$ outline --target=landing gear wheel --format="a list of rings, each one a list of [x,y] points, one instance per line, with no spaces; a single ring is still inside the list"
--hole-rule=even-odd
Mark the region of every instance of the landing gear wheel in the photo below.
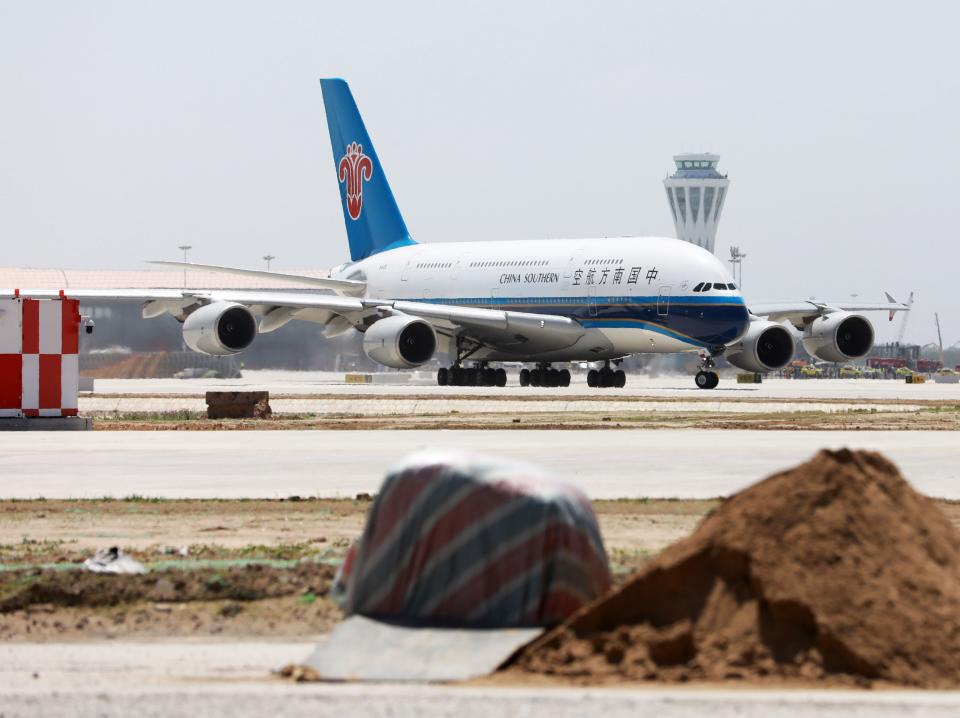
[[[484,386],[491,387],[495,386],[496,382],[496,370],[490,368],[482,370],[483,377],[483,381],[482,383]]]
[[[437,373],[437,384],[440,386],[444,386],[448,385],[449,378],[449,372],[447,368],[440,368]]]
[[[603,388],[608,388],[613,386],[613,376],[614,372],[610,369],[605,367],[599,371],[599,386]]]
[[[565,369],[560,371],[559,382],[559,386],[564,387],[569,387],[571,379],[571,376],[569,370]]]
[[[530,385],[530,370],[525,368],[520,371],[519,377],[519,381],[520,385],[524,387]]]
[[[497,387],[505,387],[507,382],[507,375],[505,369],[501,368],[495,369],[495,382],[494,382]]]
[[[613,375],[613,386],[617,388],[624,388],[626,381],[626,376],[624,370],[616,370]]]
[[[587,382],[589,387],[598,387],[599,383],[599,372],[596,370],[590,370],[587,375]]]
[[[695,377],[695,382],[698,388],[703,389],[712,389],[717,387],[719,383],[719,377],[716,372],[708,371],[699,371]]]

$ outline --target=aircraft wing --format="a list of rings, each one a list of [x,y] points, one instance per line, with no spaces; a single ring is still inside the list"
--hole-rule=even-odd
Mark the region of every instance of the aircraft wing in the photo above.
[[[366,283],[362,281],[336,279],[325,277],[320,278],[301,275],[295,275],[269,271],[245,269],[215,265],[182,262],[154,260],[147,263],[187,270],[199,271],[238,276],[244,276],[275,280],[295,282],[333,291],[340,294],[357,295],[363,294],[366,288]]]
[[[887,302],[870,303],[843,301],[836,302],[811,299],[797,302],[783,302],[749,303],[748,308],[753,315],[777,322],[789,321],[799,329],[803,329],[806,324],[820,316],[838,311],[860,312],[887,311],[891,321],[897,311],[910,311],[911,303],[897,302],[890,294],[886,294]]]
[[[330,337],[352,327],[362,329],[383,317],[399,315],[416,316],[429,322],[438,333],[448,336],[462,336],[483,345],[507,349],[532,343],[540,350],[560,349],[573,344],[586,332],[579,323],[566,317],[508,310],[500,310],[416,301],[383,299],[326,294],[304,290],[290,291],[263,290],[237,291],[174,289],[146,290],[97,290],[76,289],[65,292],[68,297],[81,300],[100,299],[139,301],[143,303],[143,317],[150,318],[168,313],[181,319],[191,307],[218,302],[245,304],[260,319],[260,333],[273,331],[294,319],[322,324]],[[57,297],[60,290],[21,290],[21,295],[35,297]]]
[[[431,323],[437,331],[448,336],[463,336],[484,345],[504,349],[535,346],[539,352],[560,349],[573,345],[585,333],[585,329],[576,321],[566,317],[508,310],[498,310],[414,301],[394,301],[386,303],[388,310],[394,313],[417,316]],[[378,312],[384,310],[384,303],[377,303]]]

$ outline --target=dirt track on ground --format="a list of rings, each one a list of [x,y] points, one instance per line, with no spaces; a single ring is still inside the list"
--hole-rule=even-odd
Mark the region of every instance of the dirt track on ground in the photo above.
[[[318,415],[278,415],[264,420],[208,420],[201,414],[185,416],[184,412],[128,414],[94,414],[94,428],[101,431],[122,430],[162,431],[209,430],[302,430],[310,429],[339,430],[466,430],[489,429],[533,430],[700,429],[757,430],[819,430],[960,431],[960,406],[929,407],[913,412],[879,411],[867,408],[848,411],[827,412],[813,411],[748,413],[715,411],[662,413],[638,410],[619,414],[571,411],[515,413],[500,412],[370,416],[342,414]]]

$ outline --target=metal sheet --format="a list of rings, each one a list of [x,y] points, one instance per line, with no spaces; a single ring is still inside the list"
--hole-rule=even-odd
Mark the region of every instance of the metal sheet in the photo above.
[[[338,625],[327,642],[319,646],[307,660],[306,665],[317,671],[323,679],[336,681],[433,682],[465,680],[489,674],[502,664],[519,648],[539,636],[544,628],[472,629],[417,627],[386,623],[355,614]]]

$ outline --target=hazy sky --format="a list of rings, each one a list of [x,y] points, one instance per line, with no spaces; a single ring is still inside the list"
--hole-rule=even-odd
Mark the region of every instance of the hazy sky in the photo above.
[[[880,301],[884,289],[899,297],[918,292],[907,339],[934,341],[933,311],[940,311],[946,345],[960,339],[958,222],[960,218],[960,4],[949,2],[506,2],[115,2],[0,2],[0,227],[1,265],[136,268],[144,258],[177,258],[177,244],[193,244],[192,260],[260,267],[262,254],[273,253],[279,268],[327,268],[349,256],[317,78],[336,75],[349,79],[409,227],[418,241],[505,239],[674,233],[662,183],[678,151],[715,151],[732,182],[718,234],[718,254],[725,258],[731,243],[745,250],[744,283],[748,300],[849,297]],[[884,317],[876,316],[883,340],[896,335]]]

